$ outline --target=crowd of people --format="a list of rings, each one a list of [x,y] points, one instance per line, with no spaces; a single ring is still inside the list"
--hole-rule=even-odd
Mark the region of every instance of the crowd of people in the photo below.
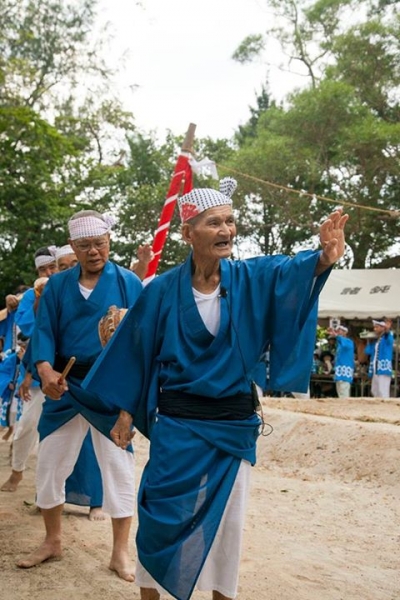
[[[68,249],[40,248],[34,257],[39,283],[20,295],[7,296],[6,342],[26,371],[12,381],[23,401],[22,416],[14,424],[11,473],[1,490],[13,493],[22,480],[26,457],[39,441],[36,468],[36,502],[44,521],[45,539],[31,553],[16,562],[19,568],[29,568],[62,555],[62,513],[71,477],[76,499],[85,498],[89,508],[100,508],[111,517],[113,540],[109,567],[122,579],[139,585],[141,600],[156,600],[165,592],[180,600],[189,600],[195,588],[211,592],[213,600],[233,600],[237,593],[241,545],[251,467],[255,462],[257,439],[264,429],[257,389],[262,354],[269,348],[269,381],[275,390],[295,389],[306,393],[309,383],[308,367],[314,348],[318,296],[332,268],[344,253],[347,216],[338,208],[320,225],[321,250],[305,250],[293,256],[264,256],[241,261],[230,260],[236,231],[232,203],[236,182],[230,178],[221,181],[220,190],[197,188],[178,199],[183,241],[191,248],[187,261],[141,286],[140,263],[146,273],[150,253],[131,270],[109,261],[112,221],[97,211],[80,211],[69,219]],[[136,499],[132,440],[136,428],[150,440],[150,454]],[[98,323],[112,305],[129,310],[103,350],[98,333]],[[131,522],[135,504],[139,513],[136,540],[136,567],[134,571],[129,545]],[[19,331],[29,340],[24,355]],[[67,256],[77,263],[60,266]],[[296,360],[285,352],[292,347]],[[83,452],[81,468],[75,473]]]
[[[371,324],[372,328],[369,333],[364,332],[361,337],[356,338],[356,333],[352,339],[349,334],[349,328],[341,324],[327,330],[328,336],[326,342],[318,347],[314,353],[311,377],[311,394],[315,396],[336,396],[340,398],[347,398],[353,395],[353,385],[356,380],[362,380],[364,386],[366,381],[369,381],[370,393],[372,397],[387,398],[391,397],[391,385],[394,367],[394,338],[391,319],[384,317],[380,320],[372,320]]]

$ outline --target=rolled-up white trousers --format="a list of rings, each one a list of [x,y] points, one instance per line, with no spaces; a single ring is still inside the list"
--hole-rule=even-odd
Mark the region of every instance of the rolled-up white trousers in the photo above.
[[[113,518],[122,518],[132,516],[134,512],[135,498],[135,483],[134,460],[133,454],[116,446],[112,441],[102,434],[87,421],[83,416],[79,414],[42,440],[39,445],[36,479],[37,506],[46,510],[65,503],[65,482],[73,470],[79,455],[83,441],[90,428],[95,452],[99,465],[102,477],[103,489],[103,510]]]
[[[45,398],[42,391],[39,387],[30,387],[31,400],[24,401],[21,417],[15,426],[14,432],[11,465],[13,470],[18,471],[24,471],[29,457],[37,448],[39,436],[37,428],[42,410],[42,405]]]

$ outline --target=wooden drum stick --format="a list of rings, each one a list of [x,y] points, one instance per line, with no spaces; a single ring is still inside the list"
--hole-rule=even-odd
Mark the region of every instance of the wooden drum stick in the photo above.
[[[67,376],[70,371],[76,360],[76,357],[72,356],[69,360],[62,373],[58,381],[60,385],[64,379],[65,380]]]

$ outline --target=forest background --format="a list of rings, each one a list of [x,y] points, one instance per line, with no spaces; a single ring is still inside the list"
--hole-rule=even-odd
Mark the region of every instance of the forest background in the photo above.
[[[233,175],[240,183],[234,199],[238,220],[238,238],[234,257],[262,254],[291,253],[318,245],[318,224],[335,206],[343,205],[351,217],[348,224],[347,249],[341,268],[398,268],[400,264],[399,242],[400,142],[400,2],[392,0],[264,0],[276,17],[262,35],[250,35],[239,43],[231,58],[244,64],[262,56],[269,36],[278,39],[289,68],[301,64],[308,82],[277,102],[267,79],[261,83],[247,123],[238,126],[231,139],[196,138],[193,150],[197,158],[208,157],[216,162],[220,176]],[[105,31],[95,37],[97,0],[0,0],[0,281],[2,293],[0,302],[21,283],[30,285],[35,278],[33,255],[39,246],[67,243],[67,219],[79,209],[92,208],[115,215],[118,222],[113,232],[112,257],[122,266],[129,266],[140,243],[151,242],[185,132],[168,132],[163,140],[135,126],[135,115],[128,112],[112,88],[112,74],[103,50]],[[188,250],[180,241],[178,216],[174,217],[159,268],[159,273],[181,262]],[[196,177],[195,186],[218,186],[215,181]]]

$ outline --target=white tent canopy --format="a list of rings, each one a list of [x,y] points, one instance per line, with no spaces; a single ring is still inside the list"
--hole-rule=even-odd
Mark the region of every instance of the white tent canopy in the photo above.
[[[383,317],[396,318],[400,316],[400,269],[362,269],[344,270],[334,269],[330,275],[320,295],[318,314],[319,318],[337,317],[347,319],[363,319],[374,318],[379,319]]]

